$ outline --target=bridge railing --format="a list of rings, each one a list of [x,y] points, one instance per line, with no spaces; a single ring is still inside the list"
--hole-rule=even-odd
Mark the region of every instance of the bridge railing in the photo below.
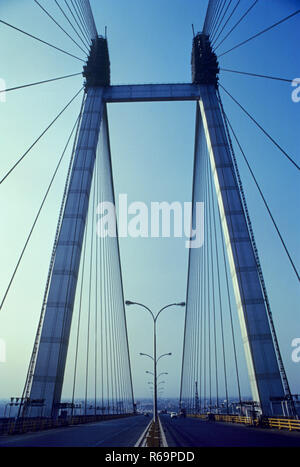
[[[223,422],[244,424],[250,426],[258,426],[266,428],[284,429],[288,429],[289,431],[296,430],[300,430],[300,420],[289,418],[267,417],[263,417],[259,419],[246,416],[233,415],[221,414],[213,414],[209,413],[207,414],[188,414],[187,417],[199,418],[205,420],[219,421]]]
[[[300,420],[291,419],[287,418],[267,418],[268,426],[272,428],[283,429],[288,429],[289,431],[296,430],[300,430]]]
[[[237,423],[250,425],[255,426],[257,425],[257,420],[250,417],[245,416],[227,415],[218,415],[217,413],[214,417],[216,421],[223,421],[231,423]]]
[[[256,425],[256,420],[254,420],[250,417],[233,415],[218,414],[214,414],[208,413],[210,414],[199,414],[191,415],[193,414],[188,415],[189,417],[198,418],[205,420],[222,421],[232,423],[238,423],[250,425]]]
[[[90,423],[108,420],[133,416],[133,413],[128,413],[126,414],[115,414],[101,415],[77,416],[62,418],[53,419],[49,418],[24,418],[16,419],[8,418],[0,420],[0,435],[18,434],[46,430],[73,425]]]

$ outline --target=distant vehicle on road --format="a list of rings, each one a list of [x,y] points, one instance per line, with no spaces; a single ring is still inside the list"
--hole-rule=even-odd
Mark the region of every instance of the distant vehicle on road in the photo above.
[[[175,412],[171,412],[170,417],[172,418],[170,419],[177,418],[177,413]]]
[[[149,413],[147,411],[146,413],[145,411],[144,416],[149,417]]]

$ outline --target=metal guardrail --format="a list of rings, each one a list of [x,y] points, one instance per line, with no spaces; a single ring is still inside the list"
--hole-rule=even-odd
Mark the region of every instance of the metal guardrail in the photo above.
[[[254,419],[251,417],[234,415],[216,414],[188,414],[187,417],[200,418],[206,420],[221,421],[231,423],[235,423],[244,424],[250,426],[257,426],[265,428],[288,429],[289,431],[296,430],[300,430],[300,420],[289,418],[265,417],[260,418],[262,419]]]
[[[223,421],[231,423],[237,423],[249,425],[253,426],[257,426],[258,422],[259,421],[250,417],[244,416],[225,415],[221,415],[216,414],[215,413],[214,418],[216,421]]]
[[[289,431],[296,430],[300,430],[300,420],[291,419],[277,418],[268,418],[268,426],[272,428],[283,429],[288,429]]]
[[[134,447],[146,447],[147,435],[150,429],[150,427],[152,424],[152,420],[150,420],[150,421],[146,428],[141,435]]]
[[[70,426],[73,425],[83,424],[115,419],[132,416],[135,415],[131,413],[129,414],[111,414],[107,415],[85,416],[77,416],[58,419],[42,418],[37,418],[3,419],[0,422],[0,435],[5,435],[20,434],[29,432],[33,432]]]
[[[199,418],[207,420],[208,419],[208,415],[206,414],[187,414],[186,416],[188,417]]]

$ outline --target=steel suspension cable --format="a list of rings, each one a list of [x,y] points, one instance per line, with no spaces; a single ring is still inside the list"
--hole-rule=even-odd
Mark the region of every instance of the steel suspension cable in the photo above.
[[[86,30],[88,35],[91,39],[95,39],[95,35],[92,28],[90,19],[85,2],[78,0],[80,4],[81,9],[84,20],[85,26],[85,30]]]
[[[237,101],[224,87],[220,82],[219,84],[220,86],[226,93],[243,111],[256,125],[273,143],[285,156],[299,171],[300,169],[299,165],[292,159],[292,158],[274,139],[262,126],[262,125],[258,123],[256,119]]]
[[[85,60],[70,53],[48,42],[20,29],[13,25],[6,22],[2,20],[0,20],[0,24],[1,23],[13,29],[42,43],[49,46],[50,47],[76,59],[82,62],[85,62]]]
[[[195,293],[193,289],[193,293],[191,297],[190,303],[189,314],[190,312],[189,335],[189,352],[190,356],[189,375],[189,387],[188,391],[189,395],[189,402],[190,412],[193,412],[193,410],[194,390],[193,392],[194,384],[194,362],[195,358],[194,353],[194,332],[195,328],[194,321],[194,305]],[[194,275],[194,270],[193,272],[193,277]]]
[[[106,287],[105,292],[105,320],[104,327],[106,339],[105,340],[105,357],[106,379],[106,395],[107,413],[111,412],[110,411],[110,384],[108,376],[109,368],[109,361],[108,338],[108,310],[109,306],[108,287]],[[108,264],[107,253],[108,249],[107,244],[107,238],[106,236],[104,241],[105,245],[105,249],[104,247],[105,255],[104,263],[105,265],[105,277],[108,277]]]
[[[108,318],[108,333],[107,338],[109,345],[109,370],[108,375],[110,375],[111,399],[111,411],[114,412],[114,380],[113,375],[114,377],[113,366],[113,339],[111,318],[112,316],[113,299],[112,282],[112,271],[111,254],[110,239],[108,239],[107,257],[108,265],[108,308],[107,312]]]
[[[85,36],[82,37],[78,32],[76,28],[75,28],[73,24],[70,20],[68,16],[62,7],[58,2],[57,0],[54,0],[57,6],[73,30],[84,46],[89,48],[89,42],[87,41],[86,40]]]
[[[218,32],[220,27],[221,27],[224,20],[226,16],[228,10],[232,2],[232,0],[229,0],[229,1],[226,8],[225,9],[221,18],[216,26],[216,27],[213,33],[210,38],[212,44],[212,42],[215,36]],[[225,7],[225,2],[224,5]]]
[[[89,37],[87,36],[86,36],[85,32],[81,27],[81,26],[78,22],[76,17],[73,12],[70,6],[67,2],[68,1],[64,0],[65,3],[68,9],[72,16],[72,17],[76,24],[79,30],[82,35],[83,38],[84,36],[87,42],[88,48],[90,47],[89,41]]]
[[[230,128],[236,142],[239,148],[241,153],[250,173],[257,188],[259,192],[261,198],[266,208],[270,218],[277,233],[279,237],[281,243],[285,251],[289,261],[297,277],[298,281],[300,281],[300,277],[294,262],[289,251],[278,226],[273,216],[267,201],[251,167],[249,162],[241,145],[233,128],[231,123],[228,118],[228,117],[224,111],[224,115]]]
[[[203,294],[204,282],[204,272],[203,249],[203,245],[201,248],[201,283],[200,292],[201,296],[200,309],[200,331],[199,335],[200,345],[200,353],[199,357],[200,361],[200,385],[199,383],[200,389],[200,395],[199,393],[200,401],[200,412],[202,412],[202,386],[203,381],[202,377],[203,359],[203,298],[204,292]]]
[[[60,77],[50,79],[32,83],[19,86],[10,88],[2,89],[0,89],[0,93],[4,93],[16,90],[33,86],[51,82],[64,79],[71,77],[82,75],[82,72],[81,72],[79,73],[78,73],[67,75]]]
[[[207,408],[207,398],[206,400],[207,392],[207,335],[206,331],[207,327],[207,319],[209,315],[209,311],[208,302],[209,301],[208,294],[208,284],[207,263],[208,265],[207,248],[208,238],[207,233],[207,229],[205,229],[204,246],[204,339],[203,343],[204,347],[204,410],[208,409]],[[204,190],[204,206],[206,206],[206,190]],[[202,169],[205,174],[204,164],[203,163]],[[204,154],[203,156],[204,160]],[[206,220],[206,215],[205,218]]]
[[[82,6],[82,5],[79,0],[75,0],[76,5],[78,10],[79,15],[81,19],[81,24],[82,24],[85,31],[85,32],[90,39],[92,39],[92,35],[90,31],[89,30],[84,12]]]
[[[206,176],[205,193],[205,205],[208,206],[207,211],[208,212],[206,224],[207,224],[206,229],[207,234],[206,238],[207,250],[207,288],[208,306],[207,311],[208,309],[208,358],[209,380],[209,403],[211,409],[212,403],[212,361],[211,338],[211,313],[212,303],[211,296],[212,278],[211,274],[212,272],[210,266],[210,243],[209,220],[209,208],[207,186],[207,179],[208,181],[207,172],[207,159],[208,155],[207,152],[207,148],[205,152],[205,165],[204,167]]]
[[[97,37],[97,29],[95,23],[94,18],[90,4],[90,1],[88,0],[84,0],[84,1],[86,5],[87,12],[91,25],[92,30],[95,38]]]
[[[217,4],[216,4],[212,18],[210,22],[209,28],[208,31],[209,35],[211,35],[214,27],[215,27],[215,23],[219,13],[220,8],[222,4],[222,0],[218,0]]]
[[[227,0],[222,1],[224,2],[220,1],[219,9],[217,13],[216,14],[215,19],[212,25],[210,32],[210,36],[212,36],[217,28],[219,23],[220,17],[225,7],[228,0]],[[229,0],[230,1],[232,0]]]
[[[203,28],[203,33],[208,34],[211,23],[214,13],[217,4],[217,0],[210,0],[208,3],[208,4],[204,21]]]
[[[220,42],[213,48],[215,52],[218,49],[229,36],[237,27],[246,17],[258,2],[258,0],[255,0],[253,3],[241,17],[230,30]]]
[[[112,380],[112,412],[115,413],[117,406],[117,390],[116,361],[115,333],[114,319],[113,319],[115,312],[115,296],[113,288],[114,277],[113,272],[113,265],[114,267],[112,256],[112,249],[115,245],[111,245],[109,252],[110,273],[109,277],[110,287],[110,343],[110,352],[111,358],[110,364]]]
[[[0,181],[0,185],[3,183],[19,164],[33,148],[37,143],[47,132],[59,118],[71,104],[77,97],[81,92],[83,90],[83,86],[75,95],[51,122],[46,128],[38,137],[33,143],[18,160],[9,170],[3,177]]]
[[[106,236],[104,240],[105,248],[105,265],[106,269],[105,276],[106,289],[105,312],[105,339],[106,367],[107,412],[109,413],[114,410],[114,382],[113,353],[112,346],[113,342],[111,319],[113,302],[112,285],[112,273],[111,250],[111,239]],[[111,201],[111,188],[110,183],[111,181],[108,166],[108,155],[105,147],[102,155],[103,159],[103,179],[102,183],[104,184],[105,201]],[[104,133],[107,129],[103,127]],[[105,141],[105,132],[103,138]]]
[[[220,210],[218,205],[218,211],[219,227],[220,235],[222,242],[223,263],[226,281],[226,286],[228,305],[229,309],[230,321],[232,340],[234,355],[235,369],[237,382],[237,386],[240,405],[242,405],[241,389],[240,384],[240,380],[238,363],[237,356],[236,341],[233,320],[232,305],[231,300],[229,282],[229,276],[227,264],[226,260],[225,245],[221,216]],[[227,412],[228,410],[228,399],[227,401]]]
[[[100,246],[100,263],[101,279],[100,288],[101,304],[100,321],[100,325],[101,335],[100,344],[101,366],[100,364],[101,372],[101,399],[102,415],[104,412],[104,348],[103,325],[104,301],[105,294],[104,283],[103,277],[104,278],[104,241],[101,237]],[[102,189],[100,185],[101,192],[100,193],[100,200],[103,201]]]
[[[232,321],[232,314],[230,296],[228,279],[227,272],[227,265],[225,257],[225,245],[223,251],[224,260],[225,264],[225,271],[227,279],[227,285],[228,299],[230,306],[230,316]],[[239,257],[237,254],[237,246],[234,241],[232,246],[233,246],[237,260],[237,268],[239,271],[241,266],[240,263]],[[232,158],[234,158],[234,153],[232,148],[230,144],[230,140],[227,133],[226,134],[228,140],[229,148]],[[241,285],[240,291],[242,300],[245,300],[245,294],[244,289]],[[232,172],[232,176],[236,179],[236,174],[232,163],[230,167]],[[229,220],[231,231],[233,230],[233,222],[231,214]],[[229,204],[229,195],[227,189],[225,192],[226,199],[226,203]],[[219,207],[220,226],[222,225],[222,221],[221,217],[220,206]],[[219,96],[219,101],[221,110],[222,112],[222,102]],[[215,113],[215,117],[217,120],[216,110],[213,109],[213,113]],[[223,166],[221,169],[223,178],[224,176],[223,172],[224,170]],[[224,236],[222,235],[222,243],[224,246]],[[246,326],[248,326],[247,318],[245,316]],[[233,339],[234,345],[235,348],[235,339]],[[232,323],[232,330],[233,328],[233,321]],[[210,101],[211,104],[211,98]],[[241,202],[242,204],[242,199]]]
[[[190,385],[191,405],[192,411],[195,412],[195,396],[195,386],[197,378],[196,379],[197,357],[197,326],[198,312],[198,308],[199,286],[198,288],[199,280],[198,255],[197,256],[198,251],[194,252],[193,259],[193,271],[194,285],[192,293],[193,300],[191,308],[191,314],[192,318],[191,327],[190,337],[191,343],[191,374]]]
[[[201,287],[201,331],[200,335],[201,343],[201,372],[203,384],[202,385],[203,399],[201,396],[201,406],[202,404],[201,411],[205,411],[206,407],[206,399],[205,401],[206,391],[205,389],[206,385],[206,376],[205,372],[206,366],[206,342],[205,338],[206,328],[206,249],[206,243],[201,247],[201,270],[202,274]],[[204,166],[202,161],[202,167],[200,169],[201,177],[202,195],[202,199],[204,203],[204,219],[206,219],[206,205],[204,196],[205,190],[204,191],[205,183],[205,173]],[[203,162],[204,157],[204,153],[206,145],[202,122],[200,128],[201,132],[202,146],[201,150],[202,156],[202,160]],[[206,242],[205,234],[204,236],[204,242]],[[205,222],[204,227],[205,229]]]
[[[209,22],[206,29],[203,32],[207,33],[205,34],[210,34],[214,25],[214,23],[220,7],[221,5],[221,0],[217,0],[215,3],[211,16],[209,19]]]
[[[194,313],[193,334],[193,350],[194,358],[192,359],[193,365],[192,392],[193,390],[193,404],[194,410],[196,407],[196,388],[195,386],[198,381],[197,371],[198,363],[198,343],[199,341],[197,333],[199,324],[199,285],[200,281],[199,274],[199,265],[198,254],[197,257],[197,262],[195,265],[196,270],[194,275],[196,280],[194,294],[193,315]],[[194,412],[195,414],[195,409]]]
[[[79,120],[79,116],[78,116],[69,136],[66,144],[64,148],[61,156],[58,162],[50,181],[44,196],[38,210],[33,223],[31,227],[28,235],[17,262],[1,302],[0,307],[0,311],[4,304],[10,289],[13,283],[16,274],[18,270],[26,250],[39,218],[46,201],[49,193],[56,177],[58,171],[63,160],[74,132]]]
[[[122,311],[122,326],[124,334],[124,350],[123,354],[125,362],[127,369],[127,376],[129,387],[129,393],[127,397],[130,397],[131,406],[133,407],[134,400],[133,397],[133,391],[132,376],[130,359],[128,337],[127,324],[126,319],[125,308],[124,291],[122,275],[122,270],[118,232],[118,227],[116,223],[116,241],[117,263],[119,277],[120,283],[120,293],[121,299],[120,308]],[[115,193],[113,177],[112,163],[111,158],[110,140],[108,126],[107,124],[107,138],[109,170],[111,183],[112,200],[115,207]],[[105,107],[105,114],[107,119],[107,110]],[[89,3],[88,1],[89,9],[90,7]]]
[[[83,49],[73,38],[56,20],[39,2],[38,0],[34,0],[34,1],[44,12],[59,28],[61,30],[67,35],[76,46],[80,48],[80,50],[84,53],[89,53],[89,50],[87,49]]]
[[[201,313],[200,311],[201,307],[200,302],[201,304],[201,278],[202,280],[200,269],[201,271],[201,264],[199,256],[200,256],[199,251],[197,257],[198,262],[197,267],[197,288],[196,295],[197,299],[196,304],[196,313],[197,317],[195,329],[196,341],[196,347],[195,351],[196,355],[195,362],[196,370],[195,381],[196,379],[198,386],[199,384],[199,378],[200,356],[200,341],[199,336],[201,317]],[[199,412],[199,406],[196,406],[196,413]],[[197,402],[199,405],[199,399]]]
[[[75,351],[74,368],[73,376],[72,399],[72,417],[73,415],[73,411],[75,400],[76,381],[77,377],[78,360],[79,346],[80,331],[82,312],[83,290],[86,259],[87,247],[87,225],[86,223],[83,244],[83,252],[81,256],[81,274],[79,300],[79,306],[77,326],[76,341]]]
[[[219,58],[247,43],[256,38],[260,36],[274,28],[292,18],[296,15],[300,13],[300,9],[298,10],[279,21],[259,32],[247,39],[238,44],[226,51],[218,55]]]
[[[119,335],[120,325],[117,320],[119,314],[117,311],[119,308],[118,300],[114,295],[113,300],[113,304],[115,311],[112,316],[113,320],[113,329],[115,330],[114,343],[114,350],[113,348],[114,356],[114,361],[115,379],[117,388],[116,395],[116,400],[120,400],[124,399],[121,394],[122,389],[121,382],[121,369],[120,358],[121,354],[120,349],[120,340]],[[112,273],[112,277],[117,277],[117,273],[116,262],[117,264],[116,255],[116,248],[113,248],[112,261],[114,268]]]
[[[211,39],[211,42],[213,46],[213,43],[217,43],[216,42],[226,27],[232,17],[237,9],[241,1],[242,0],[237,0],[237,2],[234,7],[227,19],[220,31],[217,37]]]
[[[207,176],[208,204],[209,226],[210,249],[211,263],[212,289],[212,297],[213,319],[213,332],[214,340],[215,372],[216,390],[216,394],[217,408],[219,405],[219,388],[218,369],[217,346],[216,318],[216,311],[215,288],[215,273],[213,253],[213,243],[212,220],[212,203],[210,199],[211,183],[210,173],[211,171],[209,157],[207,154]]]
[[[79,27],[79,22],[82,28],[81,30],[82,32],[88,40],[90,42],[91,42],[91,38],[89,34],[86,30],[84,22],[83,22],[81,17],[80,10],[78,10],[78,6],[76,2],[74,4],[73,0],[71,0],[72,7],[74,12],[74,16],[76,16],[78,20],[78,25]]]
[[[193,345],[190,354],[190,359],[193,369],[193,376],[190,383],[190,390],[193,402],[192,409],[194,412],[199,410],[198,403],[199,402],[196,398],[196,385],[199,381],[199,365],[201,370],[202,370],[199,360],[200,356],[199,347],[199,331],[201,321],[200,316],[200,306],[199,299],[201,302],[200,289],[201,281],[202,277],[200,275],[201,264],[199,260],[200,252],[198,248],[192,250],[191,263],[191,270],[194,286],[189,292],[190,297],[194,297],[193,306],[194,322],[191,323],[191,330],[189,334],[192,334],[193,340]],[[201,191],[203,190],[203,172],[198,167],[201,162],[201,157],[203,157],[202,151],[197,158],[195,168],[194,167],[196,181],[194,191],[195,200],[193,204],[192,221],[194,218],[194,210],[197,208],[195,204],[201,195]],[[200,136],[200,146],[203,146],[203,140]],[[196,151],[200,152],[197,148],[199,135],[196,143]],[[197,116],[197,118],[197,128],[199,125]],[[198,172],[200,176],[198,180]]]
[[[209,173],[210,181],[210,198],[212,207],[213,219],[213,226],[215,249],[216,260],[217,274],[217,280],[218,288],[217,286],[219,300],[220,322],[221,334],[222,344],[223,360],[224,380],[225,390],[227,405],[227,414],[228,412],[228,392],[227,373],[226,360],[225,341],[224,334],[223,315],[223,311],[221,291],[220,269],[219,260],[219,251],[217,238],[216,219],[215,205],[215,201],[213,193],[213,187],[212,172],[211,169]]]
[[[293,79],[289,79],[277,77],[274,77],[269,75],[265,75],[253,73],[246,72],[228,69],[222,68],[219,69],[222,71],[223,71],[245,75],[255,77],[259,77],[273,80],[277,80],[285,82],[293,82]]]
[[[82,28],[82,31],[89,40],[90,41],[91,41],[91,37],[88,31],[82,18],[82,16],[80,8],[78,6],[78,2],[75,0],[71,0],[71,2],[74,13],[78,20]]]
[[[189,319],[188,308],[189,310],[190,297],[189,293],[191,277],[191,261],[192,249],[189,247],[188,258],[187,286],[186,291],[186,304],[184,325],[183,350],[181,368],[180,398],[179,405],[182,405],[185,394],[186,379],[185,375],[187,370],[187,361],[188,357],[187,353],[188,337],[187,339],[188,333]],[[193,170],[192,195],[192,210],[194,205],[195,199],[195,186],[196,156],[196,145],[195,143]],[[198,119],[199,119],[197,103],[196,106],[196,130],[197,132]],[[191,232],[190,235],[191,238]]]
[[[96,236],[95,240],[96,244],[95,261],[95,314],[94,323],[95,321],[94,328],[94,349],[95,353],[94,366],[94,414],[97,415],[97,401],[98,379],[98,302],[99,298],[98,289],[98,280],[99,258],[99,242],[98,233],[96,230]],[[95,191],[97,199],[96,204],[99,202],[99,157],[96,152],[95,171]]]
[[[85,386],[85,415],[87,415],[88,388],[89,378],[89,367],[90,339],[91,317],[91,306],[92,284],[92,275],[93,267],[94,249],[93,251],[94,243],[94,222],[95,208],[96,186],[96,178],[95,169],[94,167],[93,188],[93,196],[91,208],[92,208],[91,213],[90,219],[91,223],[91,238],[90,253],[89,274],[88,297],[88,322],[87,335],[86,352],[87,350],[86,359]]]

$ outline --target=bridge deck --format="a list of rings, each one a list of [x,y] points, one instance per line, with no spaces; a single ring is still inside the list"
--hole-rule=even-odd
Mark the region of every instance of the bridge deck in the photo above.
[[[243,426],[235,424],[218,422],[209,422],[194,418],[185,418],[171,419],[167,414],[161,417],[162,424],[165,431],[167,442],[169,447],[232,447],[300,447],[300,433],[296,432],[283,431],[250,427],[243,425]]]
[[[228,423],[203,421],[195,418],[177,419],[171,419],[169,415],[162,415],[161,419],[169,447],[300,447],[300,433],[294,432],[255,428]],[[150,419],[142,415],[138,416],[82,425],[77,425],[21,435],[7,436],[0,437],[0,447],[111,447],[133,447],[148,424]]]
[[[149,417],[139,416],[125,418],[99,422],[83,425],[75,425],[63,428],[59,428],[20,435],[6,436],[0,437],[0,447],[133,447],[149,422]]]

